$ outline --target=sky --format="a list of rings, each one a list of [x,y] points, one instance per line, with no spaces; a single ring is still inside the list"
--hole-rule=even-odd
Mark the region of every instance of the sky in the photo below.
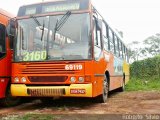
[[[93,3],[96,8],[104,18],[110,25],[113,28],[123,32],[124,40],[127,44],[132,42],[133,41],[137,41],[141,42],[150,36],[151,36],[157,33],[160,33],[160,17],[159,13],[160,9],[160,0],[92,0]],[[0,0],[0,8],[1,8],[15,15],[17,15],[18,10],[19,6],[43,1],[50,1],[48,0]]]

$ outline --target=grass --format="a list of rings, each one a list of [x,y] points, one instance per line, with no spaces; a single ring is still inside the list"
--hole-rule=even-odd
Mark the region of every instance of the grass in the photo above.
[[[127,90],[125,91],[150,91],[155,90],[160,91],[160,78],[158,77],[154,77],[150,78],[140,78],[142,79],[138,78],[133,78],[127,83],[129,84],[127,84],[125,89]]]
[[[19,119],[24,120],[54,120],[55,117],[53,115],[49,114],[27,114],[23,116]]]
[[[5,117],[0,118],[0,119],[9,120],[54,120],[61,117],[61,116],[56,117],[55,115],[51,114],[38,114],[34,113],[36,114],[29,113],[22,115],[17,115],[19,114],[15,115],[9,115]]]

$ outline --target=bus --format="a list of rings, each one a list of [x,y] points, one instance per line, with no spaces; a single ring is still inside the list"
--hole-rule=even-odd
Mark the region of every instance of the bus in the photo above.
[[[0,72],[0,103],[4,106],[8,106],[17,104],[18,100],[16,97],[11,97],[10,87],[11,75],[11,62],[13,51],[12,46],[13,40],[8,38],[12,38],[7,35],[8,21],[14,16],[12,15],[6,11],[2,9],[0,9],[0,69],[1,67]]]
[[[14,50],[14,59],[12,67],[12,73],[11,92],[13,96],[24,97],[38,97],[46,99],[58,97],[88,97],[96,99],[99,102],[106,102],[108,96],[108,92],[115,89],[124,90],[125,85],[129,79],[128,50],[121,38],[115,30],[113,30],[92,4],[90,0],[60,0],[56,1],[44,2],[21,6],[15,21],[16,27]]]

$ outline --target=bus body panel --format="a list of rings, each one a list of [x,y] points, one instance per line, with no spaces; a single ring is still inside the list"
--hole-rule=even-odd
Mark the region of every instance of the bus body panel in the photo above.
[[[22,93],[18,92],[18,89],[23,89],[24,96],[30,96],[26,94],[26,90],[27,88],[31,88],[33,87],[29,85],[34,85],[33,89],[34,87],[35,89],[37,84],[38,85],[37,89],[40,87],[47,88],[47,86],[49,86],[54,89],[54,88],[58,88],[58,85],[61,88],[65,88],[65,91],[69,91],[71,89],[85,90],[86,91],[85,94],[80,95],[82,94],[75,93],[75,95],[73,94],[69,94],[69,92],[65,95],[62,96],[75,96],[88,97],[97,96],[97,90],[98,91],[100,91],[98,85],[99,87],[99,82],[95,82],[95,76],[93,76],[94,71],[95,73],[94,69],[92,69],[94,65],[94,62],[90,60],[90,61],[65,61],[65,64],[62,60],[62,62],[42,62],[38,64],[36,63],[13,63],[12,68],[14,70],[12,73],[12,84],[11,91],[13,96],[22,96]],[[66,71],[65,66],[69,66],[67,65],[82,65],[82,69],[80,70],[67,70]],[[17,76],[20,81],[24,76],[27,80],[24,86],[23,85],[22,86],[23,82],[19,82],[21,85],[15,83],[14,80]],[[80,77],[84,77],[85,78],[85,82],[83,83],[78,82],[78,78]],[[70,82],[70,78],[72,77],[76,77],[76,82],[74,83]],[[42,80],[36,80],[38,81],[32,80],[36,77],[40,77],[38,78]],[[50,74],[49,72],[45,72],[48,68],[50,70]],[[93,85],[92,87],[92,83],[94,83],[97,85]],[[63,87],[63,85],[65,85],[68,87]],[[60,80],[64,78],[65,80]],[[58,81],[58,78],[59,79],[61,82]],[[30,71],[32,68],[32,72]],[[96,81],[100,81],[98,80],[96,79]],[[93,87],[98,86],[95,88]],[[100,92],[98,93],[99,95],[100,93]],[[38,67],[39,69],[36,68]],[[30,70],[28,69],[31,68]],[[56,69],[55,67],[56,65]]]
[[[44,85],[37,87],[36,85],[34,86],[27,86],[24,84],[12,84],[11,87],[12,95],[15,96],[22,96],[39,97],[56,97],[54,96],[63,97],[92,97],[92,84],[72,84],[69,86],[44,86]]]
[[[125,61],[124,60],[123,66],[123,70],[125,74],[125,83],[126,85],[129,80],[129,74],[130,76],[129,69],[129,64]]]
[[[104,72],[106,68],[105,66],[107,65],[103,57],[99,60],[101,61],[94,61],[94,60],[79,62],[81,61],[74,62],[76,61],[67,61],[66,64],[62,61],[63,62],[49,62],[51,63],[46,62],[42,62],[38,64],[36,63],[13,63],[12,65],[12,69],[14,70],[12,73],[12,85],[16,85],[14,81],[14,79],[18,77],[19,80],[21,80],[24,76],[27,80],[28,81],[24,84],[29,86],[31,84],[35,86],[37,85],[40,86],[46,87],[53,84],[52,88],[53,87],[57,85],[62,85],[64,84],[69,86],[75,84],[70,82],[70,77],[74,76],[77,80],[78,78],[78,77],[82,76],[85,78],[85,82],[83,84],[84,86],[88,84],[91,84],[92,87],[86,88],[87,90],[90,89],[89,91],[93,91],[92,93],[92,97],[94,97],[100,95],[102,91],[102,87],[100,87],[102,84],[103,79],[104,81],[104,77],[105,73]],[[65,70],[65,66],[67,65],[71,65],[72,64],[82,65],[83,67],[83,69],[79,71],[77,70],[75,70],[75,72]],[[48,80],[46,80],[46,76],[50,76],[54,79],[57,79],[53,77],[59,76],[60,77],[68,76],[67,77],[67,79],[63,82],[58,82],[58,80],[53,82],[46,82],[49,81],[49,77]],[[43,78],[41,82],[34,82],[30,82],[32,78],[31,77],[31,76],[36,77],[40,76],[39,77]],[[16,96],[14,91],[19,88],[13,87],[12,87],[12,95]],[[55,70],[53,66],[57,66],[57,69],[60,68],[58,69],[64,72],[60,73],[60,71]],[[44,73],[46,69],[51,69],[52,73],[50,72]],[[48,63],[50,67],[48,68],[46,68],[46,64],[48,67]],[[32,67],[32,73],[30,70],[28,69]],[[22,95],[20,94],[18,95],[18,92],[16,92],[16,93],[17,96]],[[83,83],[77,82],[76,82],[77,84],[81,84]],[[37,69],[37,65],[38,67],[40,69]],[[22,84],[22,82],[20,82],[18,83]],[[101,65],[99,64],[103,64],[103,66]],[[78,89],[82,89],[81,87]],[[63,67],[63,68],[61,67],[62,65]],[[84,97],[86,96],[85,94]],[[45,86],[46,85],[48,86]]]
[[[0,98],[4,98],[5,96],[6,90],[10,79],[11,73],[11,56],[12,52],[9,46],[9,41],[7,36],[6,35],[5,43],[6,51],[5,55],[1,58],[0,59],[0,69],[1,67],[0,72],[0,89],[1,87],[0,94]],[[1,9],[0,10],[0,24],[5,26],[5,28],[8,23],[8,21],[11,17],[11,15],[5,11]],[[4,34],[6,34],[5,32]]]

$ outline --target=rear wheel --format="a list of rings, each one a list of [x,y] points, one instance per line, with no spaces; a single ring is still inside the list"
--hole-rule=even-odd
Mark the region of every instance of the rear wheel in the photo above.
[[[120,93],[121,92],[125,91],[125,80],[123,80],[121,87],[119,89]]]
[[[103,86],[102,90],[102,94],[100,95],[96,98],[96,102],[103,103],[105,103],[107,101],[108,97],[109,86],[108,83],[106,76],[105,79],[103,82],[102,88]]]
[[[5,99],[4,97],[0,102],[1,105],[7,107],[14,106],[20,103],[20,98],[19,97],[15,97],[11,96],[11,94],[10,87],[7,87]]]

